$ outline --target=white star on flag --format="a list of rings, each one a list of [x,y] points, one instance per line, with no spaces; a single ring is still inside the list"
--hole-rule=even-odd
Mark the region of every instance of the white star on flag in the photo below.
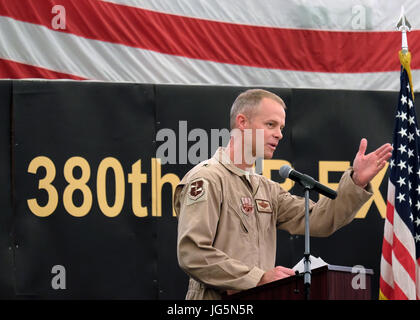
[[[402,154],[405,152],[407,152],[406,147],[406,146],[401,144],[399,148],[398,149],[401,153]]]
[[[403,95],[402,95],[401,99],[401,103],[403,104],[407,103],[407,97]]]
[[[406,168],[406,164],[405,163],[407,162],[400,160],[400,163],[396,166],[400,167],[400,171],[401,170],[404,168]],[[420,168],[418,173],[419,175],[420,178]]]
[[[400,134],[402,138],[405,136],[407,136],[407,130],[403,128],[401,128],[401,130],[397,133]]]
[[[396,197],[399,201],[400,202],[405,201],[405,195],[400,193],[399,192],[399,196],[397,197]]]
[[[410,125],[414,124],[415,123],[414,116],[409,116],[408,121]]]
[[[409,133],[407,137],[408,137],[409,142],[412,142],[410,141],[414,140],[414,133]]]
[[[400,188],[404,183],[405,186],[406,182],[405,184],[405,178],[400,177],[398,181],[396,182],[400,184]]]
[[[414,150],[408,149],[408,156],[409,158],[413,156],[414,156]]]

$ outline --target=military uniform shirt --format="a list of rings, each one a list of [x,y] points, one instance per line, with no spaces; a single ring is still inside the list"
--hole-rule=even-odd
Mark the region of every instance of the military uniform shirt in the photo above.
[[[222,292],[228,290],[245,290],[256,286],[265,272],[275,267],[277,228],[287,231],[291,234],[304,234],[305,216],[304,198],[292,195],[281,188],[280,184],[255,173],[241,170],[232,163],[224,148],[219,148],[213,157],[197,165],[187,173],[176,188],[174,198],[174,206],[178,219],[178,228],[177,251],[179,265],[191,277],[186,299],[220,299]],[[352,221],[358,210],[372,195],[370,185],[365,189],[355,185],[351,177],[351,167],[342,175],[337,192],[339,196],[334,200],[323,197],[316,203],[310,200],[310,236],[325,237]]]

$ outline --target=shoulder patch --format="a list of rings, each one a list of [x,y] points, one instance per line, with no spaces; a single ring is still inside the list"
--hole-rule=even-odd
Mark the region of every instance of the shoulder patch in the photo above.
[[[202,178],[198,178],[196,179],[195,179],[189,184],[187,192],[187,203],[185,204],[189,205],[200,201],[204,201],[207,200],[208,182],[206,179]]]

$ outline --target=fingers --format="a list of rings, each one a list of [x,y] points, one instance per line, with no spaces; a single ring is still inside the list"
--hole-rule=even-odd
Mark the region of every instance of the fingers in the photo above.
[[[358,153],[364,155],[366,151],[367,147],[367,140],[364,138],[363,138],[360,143],[359,149]]]
[[[382,170],[385,166],[390,158],[391,158],[392,154],[390,153],[385,153],[380,159],[376,160],[376,165],[378,170]]]
[[[374,154],[378,156],[378,157],[382,157],[385,154],[389,152],[392,152],[393,148],[389,143],[383,145],[376,150],[375,150]]]
[[[377,161],[385,161],[383,160],[387,161],[392,155],[392,151],[387,150],[382,153],[378,155],[377,156]]]
[[[274,268],[276,269],[276,270],[281,272],[285,274],[290,276],[291,275],[295,275],[295,271],[292,269],[281,266],[278,266]]]
[[[378,159],[377,164],[377,168],[380,170],[382,170],[385,165],[386,165],[387,161],[379,161]]]
[[[391,159],[393,147],[392,147],[389,143],[385,144],[379,148],[374,152],[377,157],[376,163],[377,161],[377,166],[381,168],[382,169],[385,165],[387,161],[388,161],[390,157]]]
[[[293,276],[297,273],[292,269],[281,266],[276,266],[276,267],[270,270],[266,271],[257,285],[260,285],[274,281],[289,277],[289,276]]]
[[[227,292],[227,295],[229,295],[235,294],[241,291],[238,290],[227,290],[226,294]]]
[[[392,155],[392,154],[393,153],[390,152],[386,153],[376,161],[378,161],[378,163],[380,163],[384,162],[384,163],[390,159]]]

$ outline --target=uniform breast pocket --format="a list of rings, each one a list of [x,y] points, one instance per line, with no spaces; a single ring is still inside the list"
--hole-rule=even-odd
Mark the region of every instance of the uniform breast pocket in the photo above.
[[[259,224],[261,230],[266,231],[270,229],[271,228],[275,227],[275,223],[273,213],[273,209],[272,204],[270,201],[262,199],[257,199],[255,200]]]
[[[268,231],[270,228],[275,227],[275,224],[273,220],[273,215],[268,213],[258,213],[258,218],[261,229],[265,231]]]

